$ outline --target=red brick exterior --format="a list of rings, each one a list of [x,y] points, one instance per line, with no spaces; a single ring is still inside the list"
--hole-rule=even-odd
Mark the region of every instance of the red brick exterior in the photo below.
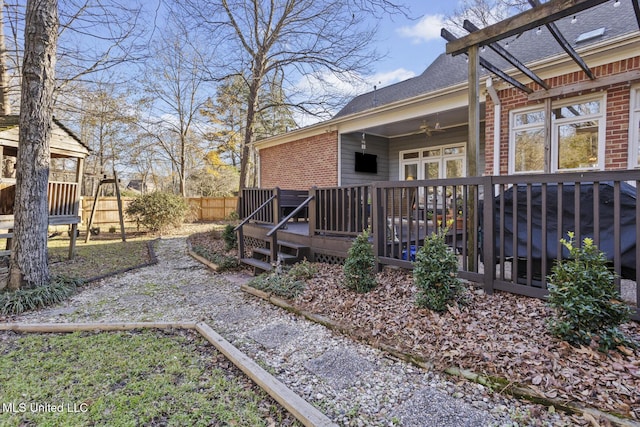
[[[306,190],[313,186],[326,187],[338,185],[338,132],[326,132],[310,137],[260,150],[260,187],[265,188],[273,188]]]
[[[630,92],[630,85],[627,81],[619,84],[611,85],[601,89],[607,91],[606,120],[605,170],[627,169]],[[500,169],[500,175],[508,174],[509,140],[509,116],[511,110],[541,104],[543,101],[528,101],[526,94],[514,88],[498,91],[501,102],[501,106]],[[493,174],[494,105],[491,99],[487,96],[486,107],[486,129],[485,174]],[[630,58],[591,69],[597,77],[608,76],[634,70],[640,70],[640,56]],[[582,70],[545,80],[551,88],[583,82],[590,80]],[[530,87],[535,90],[541,89],[536,83],[530,83]],[[584,95],[597,92],[585,91]],[[569,98],[577,95],[572,95],[565,98]]]

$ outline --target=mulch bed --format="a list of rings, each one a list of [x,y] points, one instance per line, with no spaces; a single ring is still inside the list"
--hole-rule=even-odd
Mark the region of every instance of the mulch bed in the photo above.
[[[441,314],[416,307],[414,303],[416,291],[410,272],[387,269],[378,275],[379,286],[368,294],[357,294],[344,288],[341,266],[318,264],[319,273],[309,281],[306,291],[290,303],[298,309],[326,317],[352,331],[355,337],[425,359],[441,370],[457,367],[490,377],[506,379],[510,383],[524,385],[550,399],[580,404],[634,419],[640,419],[640,350],[625,348],[604,354],[591,347],[576,348],[550,335],[547,331],[545,322],[551,313],[544,301],[501,292],[486,296],[481,290],[469,287],[468,305],[451,307],[448,312]],[[623,325],[622,330],[640,343],[640,325],[631,322]]]

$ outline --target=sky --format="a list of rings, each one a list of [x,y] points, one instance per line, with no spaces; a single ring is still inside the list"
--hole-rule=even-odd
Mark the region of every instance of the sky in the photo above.
[[[412,20],[398,16],[381,23],[379,28],[377,48],[381,53],[386,53],[386,57],[376,64],[374,75],[370,77],[371,85],[382,87],[421,74],[433,61],[437,56],[445,51],[445,41],[440,36],[440,31],[443,26],[442,22],[445,15],[451,13],[457,4],[455,0],[446,1],[424,0],[407,0],[400,2],[410,9],[410,15],[417,19]]]

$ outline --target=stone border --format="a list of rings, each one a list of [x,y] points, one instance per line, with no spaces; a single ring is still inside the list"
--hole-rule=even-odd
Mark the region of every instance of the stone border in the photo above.
[[[338,427],[329,418],[282,383],[262,368],[250,358],[226,340],[205,323],[183,322],[138,322],[134,323],[10,323],[0,324],[0,331],[8,331],[28,333],[63,333],[85,331],[124,331],[138,329],[188,329],[196,331],[219,351],[238,368],[304,425],[311,427]]]
[[[495,377],[490,377],[456,367],[445,368],[444,373],[469,380],[488,387],[534,403],[557,408],[565,412],[596,418],[603,417],[614,425],[625,427],[640,427],[640,423],[628,418],[622,418],[616,415],[593,408],[570,402],[566,402],[555,399],[549,398],[522,384],[514,383],[503,378]],[[240,286],[241,290],[249,294],[267,301],[290,312],[350,337],[356,336],[352,328],[333,321],[332,319],[296,308],[283,299],[244,284]],[[369,340],[359,339],[369,345],[407,362],[425,369],[435,369],[434,363],[424,357],[392,348],[384,344]]]

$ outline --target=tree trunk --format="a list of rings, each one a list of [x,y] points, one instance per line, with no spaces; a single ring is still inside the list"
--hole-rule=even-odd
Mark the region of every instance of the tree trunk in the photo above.
[[[26,10],[25,39],[19,131],[19,144],[17,156],[16,191],[14,210],[14,236],[10,264],[8,289],[18,289],[24,286],[41,286],[47,284],[50,280],[47,250],[48,204],[47,200],[53,101],[54,77],[58,28],[57,0],[28,0]]]

